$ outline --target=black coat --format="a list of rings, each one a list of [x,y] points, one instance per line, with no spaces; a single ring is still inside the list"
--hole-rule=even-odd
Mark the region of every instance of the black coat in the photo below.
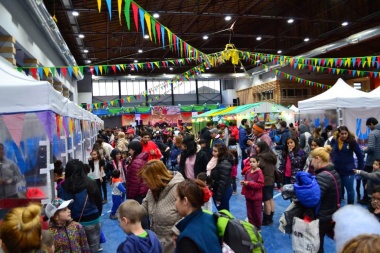
[[[232,155],[227,157],[221,158],[221,159],[217,164],[211,171],[210,175],[212,180],[212,185],[213,197],[215,201],[221,201],[222,198],[226,190],[231,184],[231,175],[233,163],[233,159]]]
[[[196,158],[194,168],[194,177],[197,178],[197,175],[201,172],[206,172],[206,168],[209,161],[207,153],[203,150],[198,150],[198,151],[196,154]],[[185,160],[186,158],[184,154],[182,152],[181,157],[181,158],[179,166],[179,171],[183,176],[185,179],[187,178],[185,174]]]
[[[341,183],[339,174],[335,171],[333,163],[328,165],[329,166],[315,170],[316,176],[317,181],[320,187],[321,193],[321,204],[317,216],[318,219],[320,219],[320,222],[327,222],[331,220],[334,212],[337,211],[340,200],[341,187]],[[334,176],[335,182],[332,177],[332,176],[324,171],[328,171]],[[335,180],[339,188],[336,190]]]

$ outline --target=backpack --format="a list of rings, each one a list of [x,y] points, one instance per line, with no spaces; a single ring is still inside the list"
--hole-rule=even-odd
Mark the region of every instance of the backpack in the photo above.
[[[263,239],[260,233],[255,226],[248,222],[236,219],[228,210],[222,210],[213,214],[216,224],[218,235],[222,245],[223,242],[227,244],[234,252],[239,253],[265,253],[266,251],[263,245]]]
[[[296,177],[295,176],[296,181],[294,184],[294,189],[296,196],[298,200],[304,207],[309,208],[316,208],[319,204],[320,203],[321,191],[318,183],[315,176],[310,175],[312,174],[306,172],[300,171],[301,172],[297,172]]]
[[[311,134],[307,132],[303,133],[305,134],[305,147],[303,149],[306,154],[308,154],[312,151],[311,150],[309,143],[309,139],[311,136]]]

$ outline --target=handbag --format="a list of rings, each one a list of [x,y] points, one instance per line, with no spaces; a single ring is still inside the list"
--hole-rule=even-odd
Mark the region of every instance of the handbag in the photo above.
[[[319,226],[319,221],[318,219],[310,221],[296,217],[293,219],[292,234],[292,248],[295,253],[317,253],[320,247]]]
[[[339,198],[340,198],[338,187],[338,185],[334,176],[328,171],[322,171],[328,173],[333,179],[335,184],[336,190],[336,197],[337,209],[341,208],[340,207],[340,202]],[[331,229],[330,230],[326,232],[326,234],[329,238],[334,240],[335,232],[334,234],[335,223],[332,219],[331,222],[333,224]]]

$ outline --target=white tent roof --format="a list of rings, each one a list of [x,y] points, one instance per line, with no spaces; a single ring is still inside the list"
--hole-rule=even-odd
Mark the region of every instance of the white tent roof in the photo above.
[[[374,97],[369,96],[369,94],[355,89],[346,83],[340,78],[339,78],[337,82],[328,90],[317,96],[298,102],[298,107],[300,111],[315,110],[321,110],[341,108],[350,108],[373,107],[379,107],[380,98],[378,99]]]
[[[378,87],[369,93],[368,94],[372,97],[380,97],[380,86]]]
[[[289,109],[295,112],[296,113],[300,112],[299,111],[299,109],[294,105],[292,105]]]
[[[0,114],[33,112],[50,110],[62,116],[68,116],[72,118],[95,121],[100,123],[104,123],[101,119],[85,110],[61,95],[60,93],[53,88],[49,82],[45,81],[38,81],[15,70],[0,60]]]

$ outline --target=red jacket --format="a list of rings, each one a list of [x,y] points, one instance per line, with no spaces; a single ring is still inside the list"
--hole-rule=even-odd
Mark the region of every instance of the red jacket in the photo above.
[[[236,140],[237,142],[239,139],[239,131],[237,127],[235,126],[234,126],[231,128],[231,132],[230,137],[234,137]]]
[[[148,156],[148,161],[153,159],[157,159],[160,160],[162,156],[162,154],[158,147],[157,146],[153,141],[148,141],[147,144],[141,141],[142,148],[142,152],[144,152],[148,153],[149,157]],[[154,150],[154,153],[156,154],[152,155],[150,154],[150,150]]]
[[[264,186],[264,176],[260,168],[254,172],[252,174],[249,170],[245,175],[245,180],[243,181],[248,181],[248,182],[247,186],[243,185],[241,194],[244,195],[247,200],[251,200],[262,201],[262,189]]]
[[[144,152],[142,152],[134,158],[131,162],[126,168],[126,180],[127,198],[130,199],[134,199],[138,197],[139,196],[146,195],[148,191],[148,188],[143,182],[137,175],[141,168],[147,163],[148,159],[148,154]]]
[[[244,166],[241,172],[241,175],[245,175],[248,170],[249,172],[250,168],[250,163],[249,159],[250,159],[249,157],[247,158],[244,160],[243,159],[243,164]]]

